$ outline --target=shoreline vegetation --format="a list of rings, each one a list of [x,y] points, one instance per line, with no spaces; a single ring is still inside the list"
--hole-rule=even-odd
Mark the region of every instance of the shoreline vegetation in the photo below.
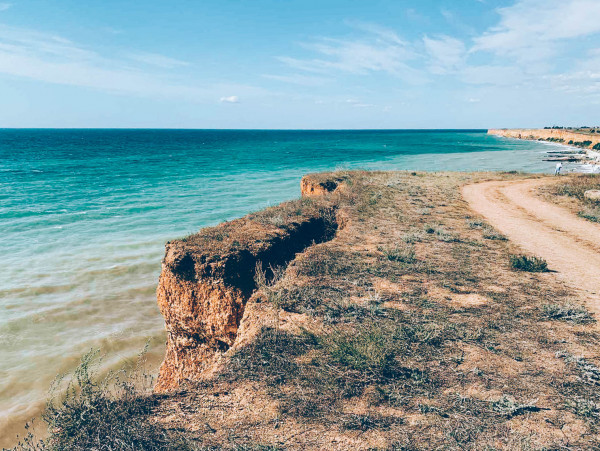
[[[469,208],[461,195],[462,186],[483,181],[513,181],[540,176],[518,173],[446,173],[354,171],[307,175],[302,182],[302,197],[168,243],[157,294],[168,332],[167,353],[153,394],[126,378],[107,382],[95,379],[89,370],[94,356],[87,356],[74,376],[71,394],[51,407],[45,417],[50,435],[41,442],[32,436],[15,449],[166,449],[194,450],[365,449],[381,450],[446,449],[589,449],[600,446],[600,364],[598,327],[575,290],[555,277],[542,258],[525,254]],[[598,183],[598,177],[569,175],[543,194],[578,209],[579,191]],[[77,431],[78,443],[63,434],[67,430]]]

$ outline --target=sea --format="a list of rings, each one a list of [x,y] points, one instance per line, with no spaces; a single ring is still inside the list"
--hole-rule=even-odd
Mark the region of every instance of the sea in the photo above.
[[[449,171],[503,171],[552,172],[555,163],[543,161],[547,151],[556,150],[556,145],[489,136],[485,130],[375,130],[343,131],[59,129],[0,129],[0,446],[9,446],[26,420],[39,414],[55,376],[71,371],[89,349],[100,349],[105,367],[116,367],[136,356],[148,343],[150,363],[157,369],[164,351],[164,323],[156,305],[155,294],[165,242],[298,196],[301,176],[310,172],[346,169]]]

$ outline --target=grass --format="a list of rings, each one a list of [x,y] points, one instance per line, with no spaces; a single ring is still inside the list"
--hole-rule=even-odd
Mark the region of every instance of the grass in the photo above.
[[[596,321],[591,314],[590,314],[584,306],[568,303],[566,304],[547,304],[542,306],[543,314],[546,318],[556,320],[571,322],[577,324],[584,324]]]
[[[65,393],[59,388],[63,386],[63,378],[58,379],[55,386],[55,391],[48,403],[42,417],[48,431],[48,438],[38,441],[31,432],[13,449],[17,451],[49,450],[48,451],[107,449],[122,450],[192,450],[191,444],[175,431],[169,431],[147,420],[158,404],[158,399],[150,393],[152,381],[148,375],[140,371],[139,365],[132,373],[128,374],[123,370],[100,379],[96,369],[99,363],[98,351],[91,351],[82,357],[80,364],[67,379]]]
[[[397,245],[391,248],[384,248],[380,249],[383,254],[388,260],[393,261],[405,263],[414,263],[416,260],[416,253],[413,244],[404,244],[402,245]]]
[[[582,174],[584,175],[573,176],[566,178],[559,184],[549,191],[551,200],[556,200],[556,196],[562,196],[575,200],[577,209],[576,212],[579,217],[596,223],[600,222],[600,204],[598,201],[589,199],[585,197],[585,192],[589,190],[600,190],[600,177],[596,174]],[[569,207],[574,208],[570,204]]]
[[[510,255],[510,263],[512,268],[518,271],[531,272],[547,272],[549,271],[547,263],[545,260],[539,257],[522,255]]]

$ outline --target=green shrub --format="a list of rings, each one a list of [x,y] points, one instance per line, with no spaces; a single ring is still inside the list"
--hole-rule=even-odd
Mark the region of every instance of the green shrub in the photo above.
[[[594,150],[600,150],[600,142],[596,144],[593,147]]]
[[[521,271],[532,272],[549,272],[547,262],[543,259],[539,257],[532,257],[524,255],[510,255],[510,262],[513,269]]]

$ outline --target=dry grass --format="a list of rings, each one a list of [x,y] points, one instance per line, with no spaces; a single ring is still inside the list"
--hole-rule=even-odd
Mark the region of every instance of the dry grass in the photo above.
[[[270,282],[259,278],[259,289],[246,307],[247,330],[255,330],[229,351],[217,372],[202,383],[191,383],[161,400],[151,419],[169,430],[183,431],[187,439],[207,449],[355,449],[590,449],[599,447],[600,401],[599,338],[594,325],[580,308],[577,297],[551,274],[512,271],[508,258],[519,252],[509,242],[493,236],[494,230],[471,214],[460,195],[461,184],[488,179],[522,178],[522,174],[448,174],[352,172],[333,176],[344,181],[348,188],[333,201],[349,218],[333,240],[307,248]],[[278,222],[289,213],[273,211],[263,217],[269,227]]]
[[[579,175],[572,175],[565,177],[557,184],[548,187],[544,187],[541,192],[549,200],[559,204],[565,206],[573,211],[579,216],[592,222],[600,222],[600,203],[585,198],[584,193],[588,190],[600,190],[600,176],[597,174],[581,174]]]

